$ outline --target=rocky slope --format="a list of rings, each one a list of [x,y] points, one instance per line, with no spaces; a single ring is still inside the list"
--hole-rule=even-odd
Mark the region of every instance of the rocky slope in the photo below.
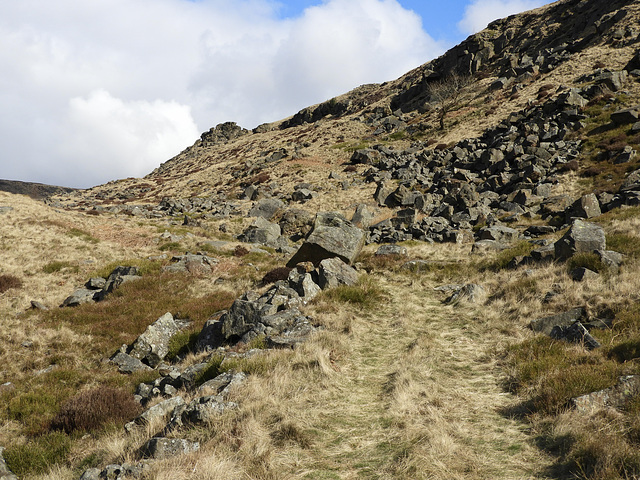
[[[280,478],[628,478],[640,475],[637,451],[640,411],[638,290],[640,178],[640,3],[632,1],[562,0],[546,7],[497,21],[438,58],[385,85],[366,85],[285,119],[249,131],[229,122],[210,129],[192,146],[142,179],[127,179],[50,198],[45,208],[19,199],[0,209],[5,217],[1,260],[11,276],[2,277],[4,322],[14,335],[0,343],[1,351],[24,361],[3,366],[0,396],[7,395],[0,444],[6,443],[8,464],[34,477],[40,471],[23,460],[57,442],[68,447],[55,461],[61,478]],[[122,415],[127,433],[96,430],[76,439],[82,418],[73,405],[87,405],[95,388],[124,384],[135,391],[136,405]],[[56,250],[44,256],[35,244],[41,237]],[[32,310],[16,317],[30,297]],[[28,338],[39,328],[43,331],[35,343]],[[28,256],[18,245],[32,241]],[[70,296],[72,283],[87,282]]]

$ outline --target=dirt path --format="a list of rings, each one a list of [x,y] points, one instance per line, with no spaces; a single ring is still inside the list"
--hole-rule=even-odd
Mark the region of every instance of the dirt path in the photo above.
[[[389,294],[388,300],[375,310],[352,314],[348,356],[340,364],[340,372],[329,386],[318,388],[309,407],[315,416],[299,418],[307,430],[314,433],[312,445],[292,466],[292,478],[327,479],[369,478],[374,479],[410,478],[423,479],[521,479],[546,478],[542,473],[551,462],[534,447],[523,423],[500,414],[515,400],[500,388],[500,372],[495,353],[501,333],[484,318],[475,318],[472,308],[443,306],[436,292],[414,279],[395,277],[391,279],[379,278],[380,283]]]

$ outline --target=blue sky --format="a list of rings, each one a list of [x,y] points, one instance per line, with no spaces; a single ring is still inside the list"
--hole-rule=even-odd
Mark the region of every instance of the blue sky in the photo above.
[[[247,128],[285,118],[304,108],[348,91],[364,83],[378,83],[394,79],[436,57],[492,20],[549,3],[543,0],[91,0],[19,0],[0,3],[0,178],[79,187],[86,187],[129,176],[143,176],[196,141],[202,132],[221,122],[234,121]]]

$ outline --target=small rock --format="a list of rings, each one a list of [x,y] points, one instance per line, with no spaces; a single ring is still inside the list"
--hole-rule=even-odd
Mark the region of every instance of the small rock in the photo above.
[[[169,458],[180,455],[183,455],[195,452],[199,450],[200,446],[198,442],[193,442],[183,439],[172,439],[160,437],[153,437],[141,448],[141,453],[144,458],[151,458],[156,460]]]

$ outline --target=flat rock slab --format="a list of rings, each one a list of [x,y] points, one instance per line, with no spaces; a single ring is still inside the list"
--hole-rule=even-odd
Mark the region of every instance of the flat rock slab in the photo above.
[[[199,442],[192,442],[184,439],[180,439],[159,437],[153,437],[141,448],[141,453],[144,458],[160,459],[164,459],[191,453],[198,451],[200,447]]]
[[[640,395],[640,376],[637,375],[621,376],[615,386],[595,392],[573,398],[571,402],[578,412],[589,413],[599,409],[608,408],[614,408],[619,409],[624,407],[631,399]]]
[[[554,327],[558,326],[565,327],[570,327],[574,322],[585,320],[587,317],[586,311],[582,306],[559,314],[543,317],[533,320],[530,324],[530,328],[534,331],[543,333],[549,336]]]

